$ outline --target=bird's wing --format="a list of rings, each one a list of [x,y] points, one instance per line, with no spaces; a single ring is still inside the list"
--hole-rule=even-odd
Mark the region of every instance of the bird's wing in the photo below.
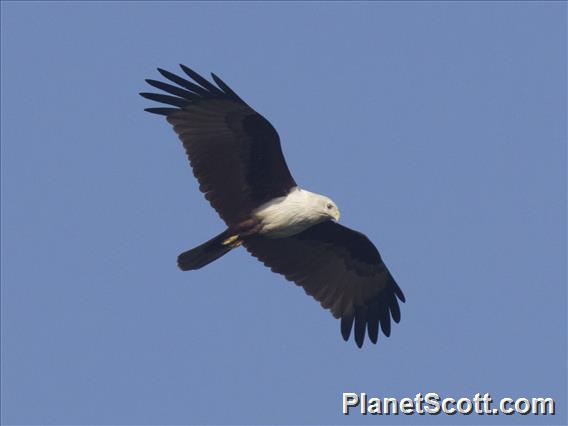
[[[181,140],[191,164],[194,173],[206,198],[229,226],[247,218],[252,210],[271,199],[286,195],[296,184],[290,173],[283,156],[277,132],[269,122],[249,106],[219,78],[212,74],[217,86],[208,81],[192,70],[182,65],[182,69],[193,81],[187,80],[167,71],[158,69],[161,74],[176,85],[153,80],[145,81],[168,94],[140,93],[143,97],[166,104],[166,108],[147,108],[146,111],[166,116]]]
[[[272,239],[260,236],[253,237],[243,242],[248,251],[275,272],[283,275],[289,280],[303,287],[306,293],[317,300],[337,318],[341,318],[341,331],[344,339],[348,341],[354,323],[354,335],[357,346],[362,347],[366,329],[373,344],[377,342],[379,325],[386,336],[390,335],[391,316],[396,323],[400,321],[400,311],[397,298],[404,302],[404,296],[383,262],[377,249],[365,235],[331,221],[326,221],[288,238]]]

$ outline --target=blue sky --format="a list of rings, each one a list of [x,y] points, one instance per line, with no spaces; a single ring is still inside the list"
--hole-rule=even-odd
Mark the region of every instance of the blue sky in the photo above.
[[[565,2],[243,3],[122,2],[40,3],[2,2],[1,127],[2,274],[1,301],[1,419],[3,424],[163,424],[200,423],[341,424],[565,424],[566,416],[566,8]],[[341,340],[338,322],[299,288],[271,272],[241,249],[197,272],[180,272],[175,265],[177,254],[222,231],[223,225],[199,192],[177,138],[164,119],[143,112],[151,103],[136,94],[147,89],[144,78],[158,78],[156,66],[176,71],[180,61],[202,73],[215,72],[278,128],[289,167],[302,187],[331,196],[341,208],[343,224],[362,231],[374,241],[408,299],[390,338],[360,349]],[[341,392],[366,392],[372,396],[411,397],[421,391],[459,398],[489,391],[493,397],[550,396],[558,400],[556,417],[459,416],[377,417],[341,414]]]

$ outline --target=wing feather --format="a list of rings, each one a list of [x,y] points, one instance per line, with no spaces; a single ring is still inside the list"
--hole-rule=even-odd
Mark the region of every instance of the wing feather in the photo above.
[[[199,95],[206,96],[210,93],[205,89],[185,79],[180,77],[175,74],[165,70],[158,68],[158,72],[163,76],[169,80],[190,91]]]
[[[140,95],[150,100],[151,100],[182,108],[188,105],[190,103],[185,99],[175,96],[143,92]]]
[[[251,237],[243,243],[248,251],[275,272],[283,275],[289,280],[303,287],[306,293],[316,299],[325,309],[329,309],[334,316],[341,319],[341,334],[347,341],[353,329],[355,343],[360,347],[363,345],[366,331],[372,343],[377,343],[379,330],[388,337],[391,331],[391,317],[396,322],[400,322],[400,311],[398,300],[404,302],[404,296],[383,262],[378,251],[366,236],[334,222],[326,221],[288,238],[272,239],[260,236]]]
[[[212,72],[212,77],[215,82],[224,92],[225,93],[244,103],[240,97],[222,80],[216,75]]]
[[[286,195],[296,184],[285,162],[277,132],[268,121],[249,106],[224,82],[218,76],[212,75],[219,88],[188,67],[181,64],[182,71],[194,81],[188,80],[163,69],[158,69],[161,75],[176,85],[150,79],[146,80],[149,85],[166,93],[139,93],[145,98],[178,108],[146,108],[149,112],[165,116],[181,140],[202,193],[229,227],[250,216],[251,211],[271,199]]]
[[[152,86],[159,89],[164,91],[170,94],[187,100],[194,101],[199,99],[198,95],[190,91],[170,84],[155,80],[149,79],[144,80]]]
[[[180,63],[180,66],[184,72],[201,86],[208,91],[213,94],[218,94],[222,95],[224,93],[220,89],[216,87],[211,83],[194,71],[188,67]]]

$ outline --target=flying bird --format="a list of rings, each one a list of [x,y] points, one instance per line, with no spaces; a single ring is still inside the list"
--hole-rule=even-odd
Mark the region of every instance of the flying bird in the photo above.
[[[399,301],[405,302],[405,297],[390,273],[373,243],[363,234],[339,224],[340,213],[336,204],[329,198],[301,188],[294,180],[284,159],[278,134],[270,122],[252,108],[215,74],[211,74],[214,84],[187,67],[180,65],[188,79],[159,68],[159,73],[171,83],[149,79],[146,83],[166,93],[139,93],[143,97],[168,106],[145,108],[148,112],[165,116],[182,142],[201,191],[228,228],[208,241],[179,255],[178,266],[183,271],[199,269],[242,245],[249,252],[273,271],[296,283],[340,320],[340,331],[346,342],[353,331],[355,343],[361,348],[367,332],[370,342],[377,343],[380,328],[385,336],[390,336],[391,318],[398,323],[400,319]]]

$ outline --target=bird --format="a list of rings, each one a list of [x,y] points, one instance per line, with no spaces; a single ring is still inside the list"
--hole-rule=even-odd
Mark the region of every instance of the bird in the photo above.
[[[340,332],[346,342],[353,333],[355,344],[361,349],[367,335],[372,343],[377,344],[380,328],[386,337],[391,334],[391,318],[398,324],[401,315],[398,301],[405,302],[405,296],[384,263],[376,247],[366,235],[339,224],[340,214],[338,207],[330,198],[304,189],[296,183],[285,161],[278,133],[269,121],[251,107],[215,74],[211,72],[211,82],[187,66],[180,64],[183,77],[163,69],[157,69],[165,81],[146,79],[147,83],[159,92],[141,92],[140,96],[163,105],[144,110],[165,117],[181,141],[201,191],[226,225],[225,230],[202,244],[178,255],[177,266],[184,271],[200,269],[241,246],[274,272],[297,284],[340,321]]]

